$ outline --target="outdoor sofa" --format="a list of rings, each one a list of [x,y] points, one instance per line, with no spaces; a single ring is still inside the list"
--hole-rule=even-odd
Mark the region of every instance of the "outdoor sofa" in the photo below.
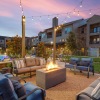
[[[40,58],[34,57],[36,58],[30,57],[26,58],[14,59],[13,62],[13,68],[14,74],[19,75],[19,74],[30,73],[30,75],[31,77],[31,73],[37,70],[38,69],[44,68],[46,63],[44,58]]]
[[[76,95],[76,100],[100,100],[100,77],[93,82],[85,89],[81,91],[81,92]]]
[[[0,100],[45,100],[45,96],[46,96],[45,90],[42,89],[36,86],[31,83],[28,83],[30,82],[23,84],[25,85],[20,84],[17,80],[10,80],[11,76],[12,77],[14,76],[8,73],[6,74],[0,74]]]
[[[89,71],[90,72],[92,72],[94,76],[94,72],[93,59],[91,58],[83,58],[79,59],[81,58],[76,58],[72,57],[72,59],[71,57],[69,63],[65,63],[65,67],[67,68],[74,69],[74,73],[76,73],[76,70],[80,70],[80,72],[85,71],[87,71],[88,72],[87,75],[88,79],[89,77]]]

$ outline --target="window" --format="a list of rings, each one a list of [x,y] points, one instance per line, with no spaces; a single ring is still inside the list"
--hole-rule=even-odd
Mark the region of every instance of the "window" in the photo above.
[[[81,33],[84,33],[84,28],[81,28]]]
[[[58,30],[56,33],[56,37],[58,37],[62,36],[62,34],[61,30]]]
[[[52,32],[48,32],[47,34],[47,38],[52,38]]]
[[[42,33],[41,37],[44,38],[45,37],[45,33]]]
[[[67,27],[66,29],[65,27],[65,34],[69,33],[73,30],[72,29],[71,27]]]
[[[39,36],[39,41],[41,41],[41,36]]]
[[[96,33],[97,32],[97,28],[94,28],[94,33]]]

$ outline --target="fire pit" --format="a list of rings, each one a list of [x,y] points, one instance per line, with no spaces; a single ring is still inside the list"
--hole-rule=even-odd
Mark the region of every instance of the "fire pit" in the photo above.
[[[47,64],[46,68],[37,70],[36,73],[36,81],[37,85],[41,87],[42,88],[47,89],[52,87],[56,85],[65,81],[66,79],[66,68],[64,67],[59,67],[51,62],[50,64]]]

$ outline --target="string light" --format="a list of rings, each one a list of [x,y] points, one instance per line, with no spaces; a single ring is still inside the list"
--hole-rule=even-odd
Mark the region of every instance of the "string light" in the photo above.
[[[24,13],[23,10],[23,6],[22,9],[22,15]]]
[[[41,17],[40,15],[40,19],[41,21]]]
[[[21,0],[20,1],[20,7],[22,7],[21,4]]]
[[[83,0],[80,2],[80,7],[82,7]]]
[[[75,13],[75,8],[73,13],[74,15]]]
[[[58,14],[57,13],[57,18],[60,18],[58,16],[60,15]]]
[[[50,19],[50,16],[48,14],[48,19]]]
[[[33,21],[33,17],[32,15],[32,19]]]
[[[92,14],[91,11],[91,9],[89,13],[91,15]]]
[[[78,10],[78,17],[80,15]]]

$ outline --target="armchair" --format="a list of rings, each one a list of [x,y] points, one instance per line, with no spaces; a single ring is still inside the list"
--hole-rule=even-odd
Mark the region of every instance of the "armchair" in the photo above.
[[[0,100],[44,100],[45,98],[45,91],[42,89],[30,83],[26,83],[23,85],[22,85],[25,89],[25,91],[24,91],[26,94],[20,97],[18,95],[16,91],[15,90],[14,86],[9,78],[8,78],[1,74],[0,77]],[[18,94],[20,94],[23,92],[21,91],[22,92]]]
[[[87,76],[89,79],[89,72],[92,72],[94,76],[94,72],[93,59],[91,58],[81,58],[81,60],[77,66],[76,65],[76,69],[80,70],[81,71],[87,71],[88,72]]]
[[[70,59],[69,63],[66,63],[65,61],[65,67],[67,68],[74,69],[74,73],[76,68],[76,67],[80,60],[81,59],[73,57],[71,58]]]

